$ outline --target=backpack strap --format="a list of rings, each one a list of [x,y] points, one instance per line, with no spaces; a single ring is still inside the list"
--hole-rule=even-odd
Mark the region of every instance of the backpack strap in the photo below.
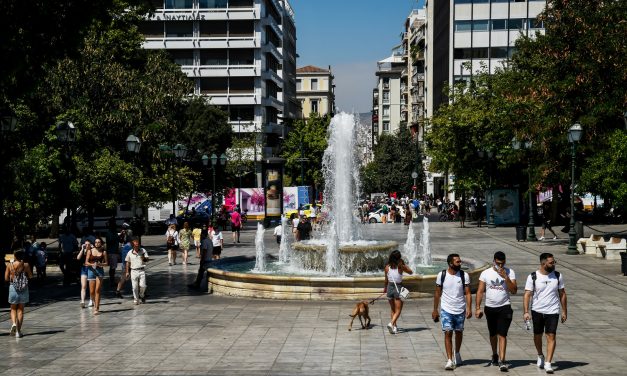
[[[537,276],[536,271],[532,272],[531,274],[533,286],[533,292],[535,295],[536,287],[536,282]]]
[[[443,285],[447,272],[446,268],[445,270],[442,270],[441,275],[440,282],[440,286],[443,287]]]
[[[554,271],[555,277],[556,275],[557,283],[557,289],[559,293],[559,284],[560,276],[560,272],[556,271]]]
[[[462,289],[465,290],[465,272],[462,270],[460,270],[460,275],[462,283]]]

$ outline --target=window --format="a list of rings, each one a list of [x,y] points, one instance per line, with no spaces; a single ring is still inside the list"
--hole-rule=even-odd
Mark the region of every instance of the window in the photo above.
[[[455,4],[471,4],[472,2],[472,0],[454,0]]]
[[[383,87],[384,89],[388,89],[389,87],[389,77],[384,77],[383,80]]]
[[[168,9],[192,9],[193,5],[193,0],[166,0],[165,3],[165,8]]]
[[[485,47],[486,48],[454,48],[454,59],[487,59],[488,57],[489,48]]]
[[[227,65],[227,49],[204,49],[200,51],[200,65],[220,65],[224,66]]]
[[[301,79],[297,79],[296,82],[296,89],[297,91],[301,91],[302,89],[302,81]]]
[[[183,66],[189,66],[194,65],[194,50],[168,50],[168,54],[169,53],[174,63]]]
[[[318,113],[319,108],[318,104],[318,100],[311,100],[311,112],[314,113]]]
[[[227,6],[227,0],[199,0],[199,7],[200,9],[213,8],[226,8]]]
[[[490,52],[490,57],[493,58],[507,58],[508,56],[508,48],[506,47],[491,47]]]
[[[493,30],[506,30],[507,28],[507,20],[503,19],[495,19],[491,21],[492,29]]]
[[[389,125],[389,121],[384,121],[382,124],[382,131],[385,133],[389,133],[390,129]]]
[[[382,112],[383,118],[389,118],[390,116],[390,107],[388,106],[384,106]]]
[[[489,20],[474,20],[473,23],[473,31],[488,31],[489,24]]]
[[[311,79],[311,90],[318,90],[318,79]]]
[[[487,48],[473,48],[472,51],[472,58],[475,59],[486,59],[488,58],[489,48],[485,47]]]
[[[215,21],[199,21],[199,32],[201,37],[227,37],[227,21]]]
[[[508,22],[508,26],[510,30],[514,29],[523,29],[523,24],[524,19],[510,19]]]
[[[166,26],[166,37],[173,37],[182,38],[193,37],[193,21],[176,21],[174,22],[167,22],[165,26]]]
[[[229,49],[229,65],[254,65],[254,50],[250,49]]]
[[[389,91],[384,91],[383,94],[383,103],[389,103],[390,99],[390,95]]]
[[[164,22],[147,21],[143,21],[138,24],[140,34],[141,33],[146,38],[164,38]]]
[[[462,21],[455,21],[455,32],[471,31],[472,29],[472,21],[466,20]]]
[[[544,28],[544,24],[542,20],[536,19],[528,19],[528,28],[531,29],[540,29]]]

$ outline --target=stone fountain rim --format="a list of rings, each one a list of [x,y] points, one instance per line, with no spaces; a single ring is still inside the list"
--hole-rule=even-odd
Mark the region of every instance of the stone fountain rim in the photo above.
[[[387,241],[377,241],[376,244],[363,245],[347,243],[340,245],[339,250],[344,253],[361,253],[389,251],[391,249],[399,246],[399,242],[386,240]],[[326,251],[327,246],[326,244],[312,243],[296,242],[292,244],[292,248],[300,252],[307,251]]]
[[[211,274],[232,278],[237,278],[255,280],[253,279],[268,281],[321,282],[339,282],[362,281],[384,281],[385,276],[377,276],[369,277],[365,276],[349,277],[304,276],[270,275],[271,274],[238,272],[228,271],[214,267],[223,264],[227,264],[247,262],[255,260],[255,257],[249,256],[239,256],[230,258],[221,259],[216,262],[213,262],[207,270]],[[463,264],[470,266],[468,270],[463,269],[468,272],[475,272],[481,269],[485,270],[492,264],[474,259],[464,258]],[[402,280],[407,281],[435,278],[438,275],[437,274],[424,274],[404,275]],[[447,256],[441,255],[432,255],[432,260],[445,261]],[[267,256],[275,261],[275,256]]]

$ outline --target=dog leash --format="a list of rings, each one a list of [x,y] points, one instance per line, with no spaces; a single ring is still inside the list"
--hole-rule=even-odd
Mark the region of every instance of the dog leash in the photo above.
[[[382,296],[386,294],[385,292],[381,294],[381,295],[374,299],[369,302],[370,305],[374,303],[375,301],[379,300]]]

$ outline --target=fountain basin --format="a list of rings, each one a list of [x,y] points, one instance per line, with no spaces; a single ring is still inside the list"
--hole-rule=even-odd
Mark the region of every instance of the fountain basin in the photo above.
[[[275,275],[255,273],[229,271],[222,269],[226,264],[250,262],[251,258],[247,257],[236,257],[229,259],[223,259],[211,266],[208,270],[208,276],[209,292],[219,295],[253,298],[292,300],[366,300],[378,298],[383,293],[384,278],[382,274],[371,276],[356,276],[346,277]],[[436,274],[404,276],[404,286],[411,290],[410,299],[433,296]],[[471,290],[476,290],[480,273],[491,266],[490,264],[465,258],[463,267],[471,276]],[[442,261],[447,257],[435,255],[432,259]]]
[[[357,242],[341,243],[339,247],[339,267],[341,274],[348,274],[356,272],[370,272],[381,270],[386,263],[390,253],[395,249],[398,249],[398,243],[394,241],[359,241]],[[297,242],[292,245],[292,261],[295,266],[303,270],[323,271],[327,270],[326,259],[327,244],[322,241],[305,241],[303,242]]]

